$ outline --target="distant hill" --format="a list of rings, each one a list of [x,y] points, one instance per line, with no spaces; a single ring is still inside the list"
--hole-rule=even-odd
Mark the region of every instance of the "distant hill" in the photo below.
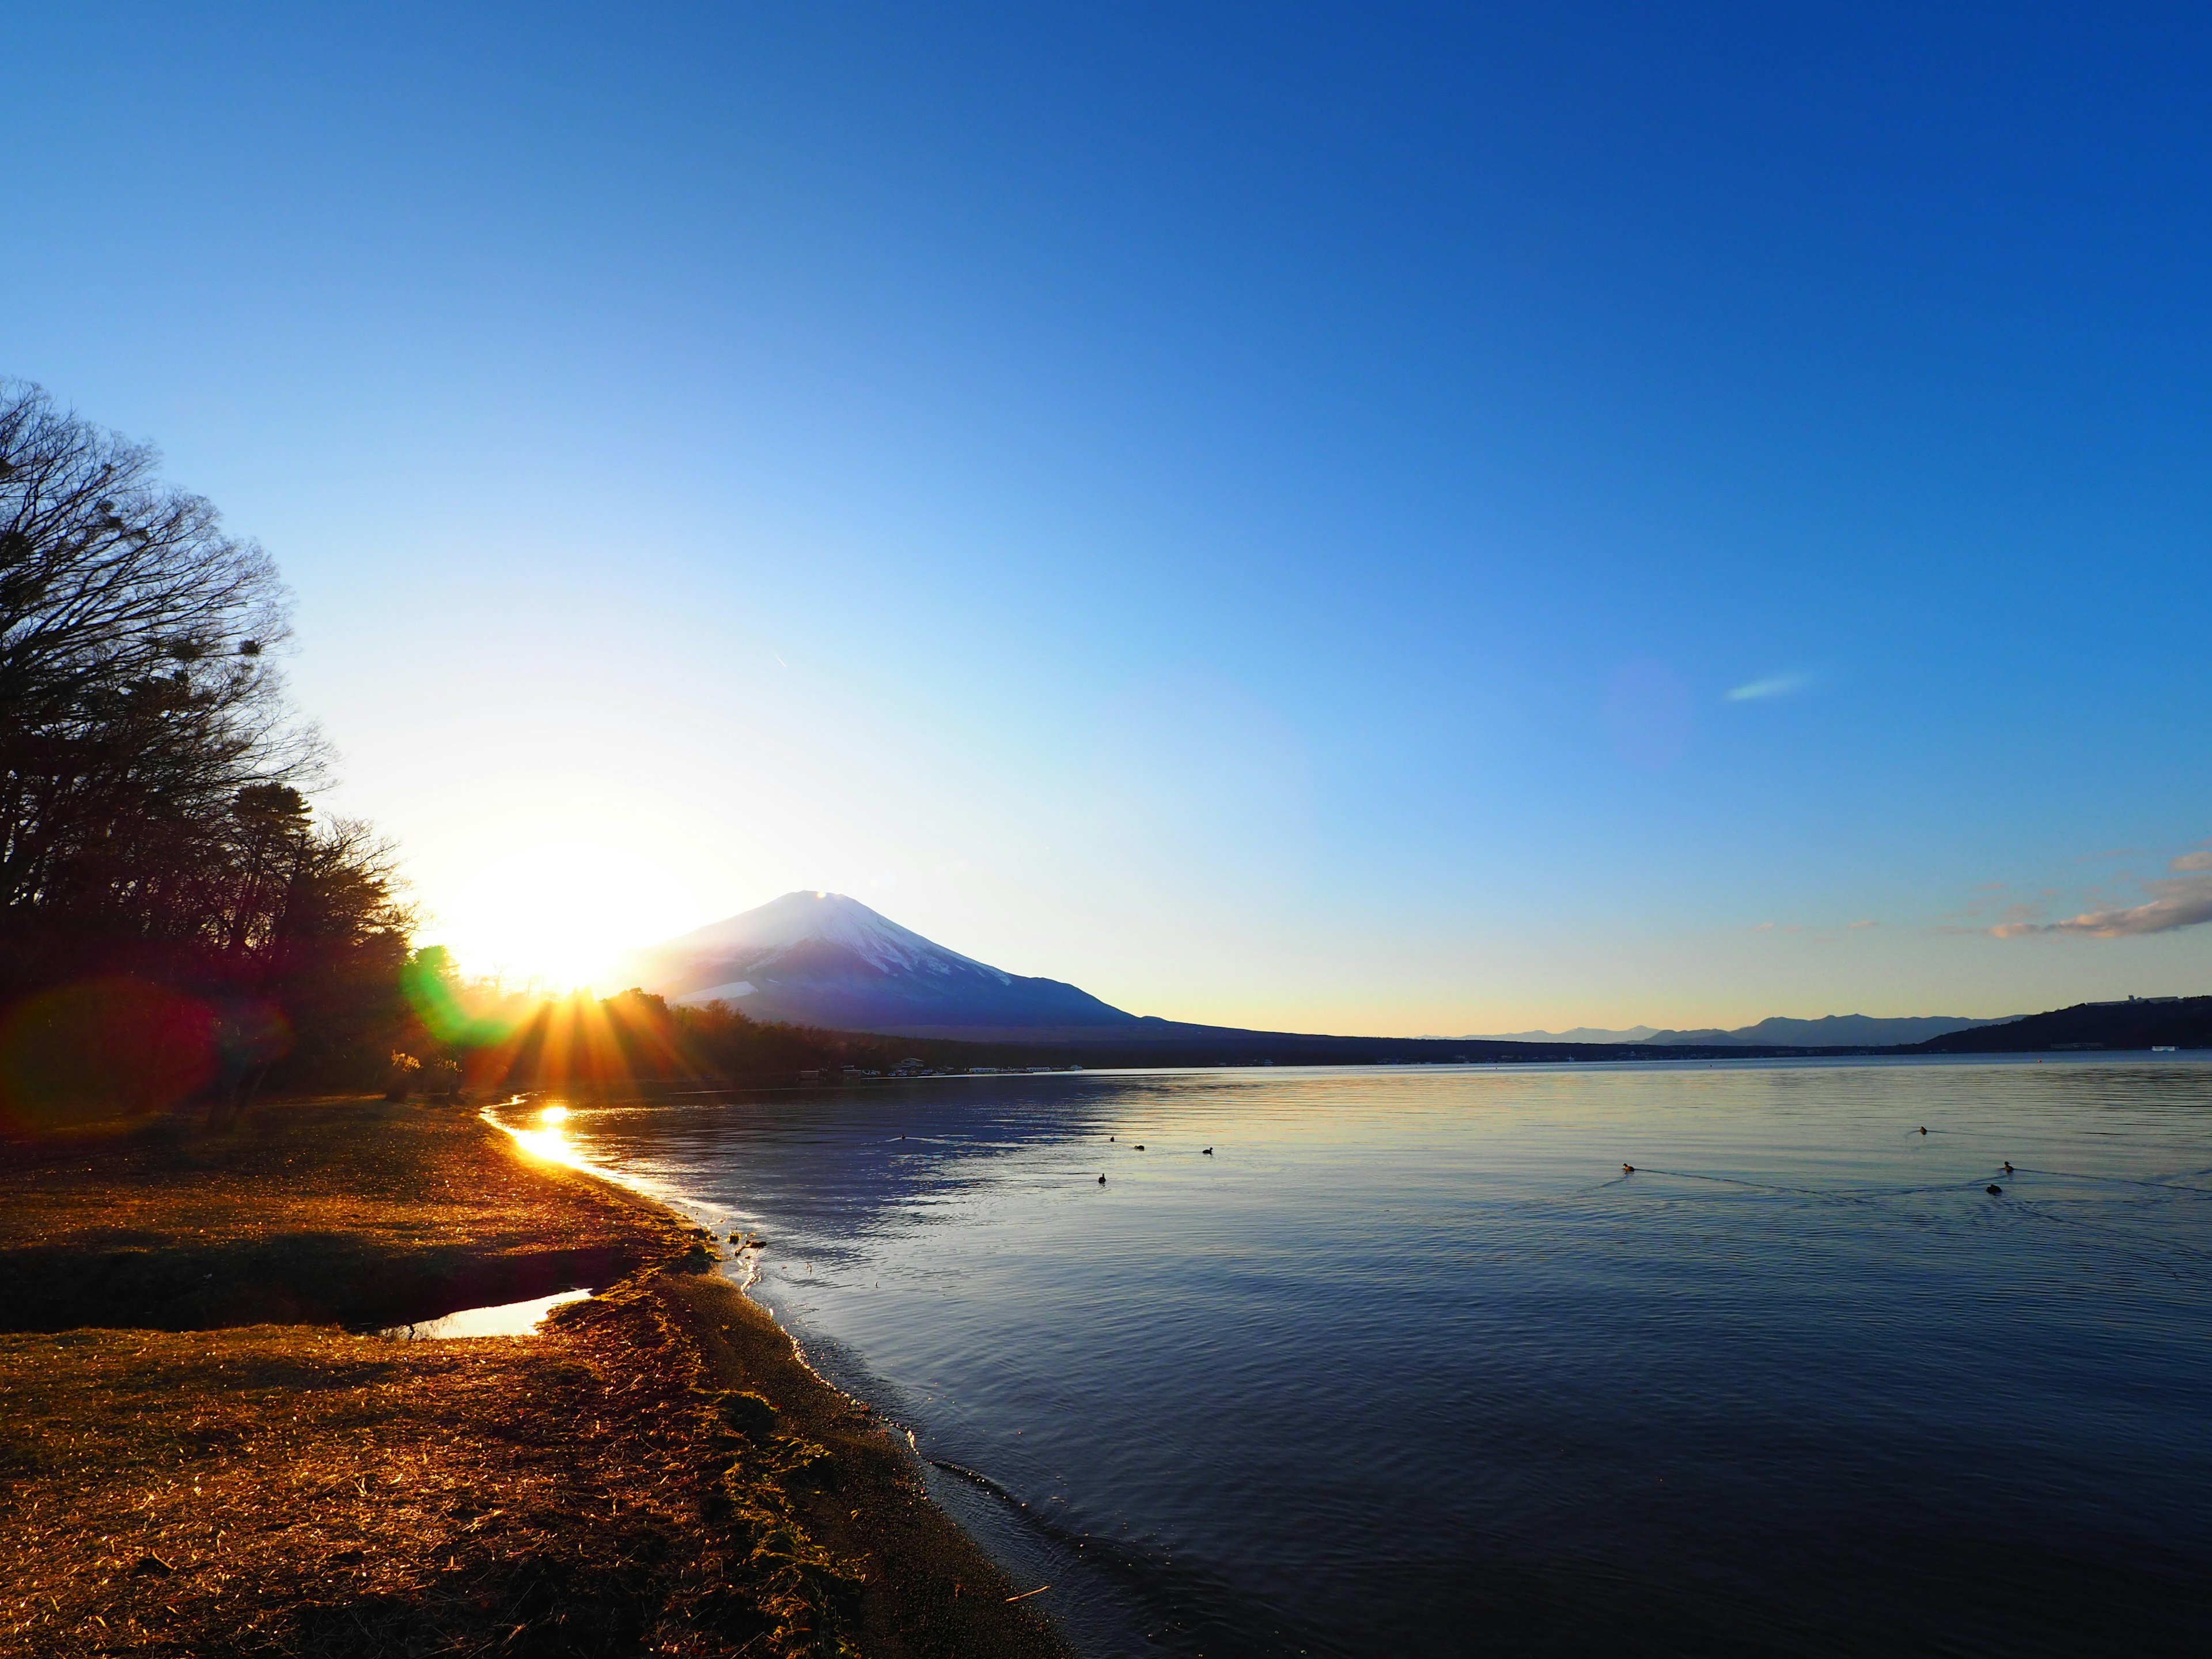
[[[1644,1042],[1657,1035],[1657,1028],[1641,1025],[1623,1030],[1578,1027],[1558,1032],[1538,1030],[1472,1036],[1462,1040],[1544,1043],[1555,1042],[1602,1044]]]
[[[1851,1014],[1807,1019],[1773,1016],[1753,1025],[1733,1029],[1670,1030],[1641,1026],[1622,1030],[1581,1027],[1560,1032],[1534,1031],[1491,1035],[1475,1041],[1620,1044],[1664,1047],[1887,1047],[1919,1043],[1933,1037],[2002,1021],[1942,1016],[1887,1018]]]
[[[2017,1019],[2000,1025],[1947,1034],[1917,1045],[1915,1053],[1983,1053],[2102,1049],[2128,1050],[2166,1046],[2186,1049],[2212,1048],[2212,995],[2191,998],[2132,999],[2121,1002],[2084,1004]]]
[[[1643,1040],[1654,1046],[1876,1047],[1911,1045],[1965,1030],[2004,1023],[2003,1018],[1996,1020],[1945,1016],[1885,1018],[1853,1014],[1828,1016],[1809,1019],[1773,1016],[1750,1026],[1729,1030],[1659,1030]]]
[[[844,895],[801,891],[634,953],[623,964],[627,981],[677,1003],[727,1002],[754,1018],[854,1031],[992,1041],[1019,1037],[1044,1042],[1064,1031],[1094,1036],[1127,1034],[1139,1025],[1137,1018],[1062,981],[1015,975],[937,945]]]

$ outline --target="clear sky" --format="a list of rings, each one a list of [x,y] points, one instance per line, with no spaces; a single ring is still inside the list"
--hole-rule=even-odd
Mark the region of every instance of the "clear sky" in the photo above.
[[[0,368],[166,451],[169,470],[270,549],[298,596],[295,689],[343,757],[328,805],[398,836],[432,927],[475,967],[567,972],[802,886],[845,890],[953,948],[1151,1013],[1246,1024],[1396,1033],[1743,1022],[1771,1013],[2013,1013],[2089,997],[2211,989],[2212,590],[2212,34],[2191,7],[847,5],[15,8],[0,68],[9,143]]]

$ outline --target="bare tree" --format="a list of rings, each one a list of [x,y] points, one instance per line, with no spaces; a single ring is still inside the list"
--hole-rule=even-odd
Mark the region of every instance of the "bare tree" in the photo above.
[[[0,1006],[47,1010],[50,1092],[97,1094],[106,1054],[141,1041],[151,1006],[177,1009],[178,1076],[208,1091],[210,1122],[226,1123],[266,1078],[318,1086],[380,1074],[407,1012],[399,981],[415,921],[399,894],[394,850],[363,823],[315,820],[304,790],[321,781],[320,739],[289,714],[274,656],[289,637],[286,598],[271,562],[257,545],[224,534],[212,505],[158,480],[155,453],[58,410],[36,386],[0,380]]]
[[[52,932],[34,919],[66,915],[79,929],[93,921],[139,933],[201,930],[205,919],[179,889],[205,867],[196,844],[210,833],[226,832],[240,789],[312,781],[321,756],[319,738],[290,718],[271,653],[289,636],[286,598],[271,562],[256,544],[225,535],[211,503],[158,481],[156,453],[58,410],[37,386],[0,380],[0,938],[12,937],[15,956]]]

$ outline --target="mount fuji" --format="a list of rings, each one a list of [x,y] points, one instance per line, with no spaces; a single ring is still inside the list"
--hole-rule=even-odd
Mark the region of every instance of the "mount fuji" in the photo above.
[[[627,981],[683,1005],[723,1000],[755,1018],[902,1036],[1044,1041],[1131,1036],[1146,1023],[1061,981],[1012,975],[935,944],[843,894],[801,891],[629,955],[623,966]]]

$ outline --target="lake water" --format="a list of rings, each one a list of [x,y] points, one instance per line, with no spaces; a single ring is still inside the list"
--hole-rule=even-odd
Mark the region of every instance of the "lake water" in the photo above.
[[[556,1129],[586,1161],[767,1242],[754,1287],[826,1375],[910,1430],[933,1468],[933,1488],[1091,1654],[1255,1655],[2078,1653],[2199,1644],[2212,1624],[2212,1064],[2150,1060],[1293,1070],[968,1079],[574,1109]]]

